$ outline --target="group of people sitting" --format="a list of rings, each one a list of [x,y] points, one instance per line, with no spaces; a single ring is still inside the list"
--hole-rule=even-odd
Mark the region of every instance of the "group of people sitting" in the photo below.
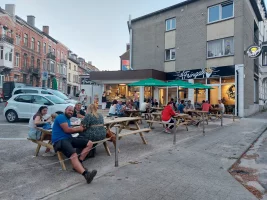
[[[97,108],[94,104],[88,105],[86,113],[81,110],[81,103],[77,103],[75,107],[69,106],[65,109],[65,113],[52,114],[50,118],[44,118],[47,114],[48,108],[47,106],[41,106],[36,114],[30,119],[29,126],[30,127],[29,136],[31,139],[38,140],[41,138],[41,132],[35,127],[43,127],[49,124],[52,129],[52,136],[46,136],[45,140],[53,141],[52,142],[55,152],[59,151],[63,153],[66,157],[70,159],[72,165],[74,170],[80,174],[82,174],[86,180],[88,184],[91,183],[97,173],[97,170],[88,171],[84,166],[83,162],[86,158],[93,147],[93,142],[102,140],[106,138],[106,130],[104,126],[104,119],[102,115],[97,112]],[[70,119],[73,117],[81,118],[81,124],[78,126],[72,128]],[[75,133],[79,133],[79,137],[71,137]],[[47,149],[46,152],[47,153],[51,150]]]
[[[128,110],[133,110],[133,109],[137,110],[139,108],[136,108],[136,107],[133,100],[131,100],[127,101],[125,105],[123,105],[121,100],[113,100],[112,104],[109,110],[109,116],[113,116],[124,117],[126,116],[125,111]],[[149,99],[147,100],[145,100],[142,104],[141,102],[140,108],[139,110],[143,113],[147,113],[155,111],[152,109],[151,111],[151,107],[158,107],[159,105],[156,99],[151,103]]]

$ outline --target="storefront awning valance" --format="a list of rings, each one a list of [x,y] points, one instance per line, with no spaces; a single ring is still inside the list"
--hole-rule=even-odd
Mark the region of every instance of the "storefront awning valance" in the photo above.
[[[205,85],[203,84],[198,83],[196,84],[189,85],[185,86],[181,86],[184,88],[195,89],[214,89],[210,86]]]
[[[156,79],[150,78],[148,79],[140,80],[140,81],[128,84],[130,86],[168,86],[168,84],[162,81]]]

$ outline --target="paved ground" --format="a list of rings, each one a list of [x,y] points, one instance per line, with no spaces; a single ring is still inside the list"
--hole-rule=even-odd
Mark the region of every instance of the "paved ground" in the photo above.
[[[222,128],[219,126],[220,122],[212,123],[208,126],[208,130],[205,137],[202,136],[201,128],[190,127],[188,133],[183,126],[178,130],[178,145],[174,147],[172,143],[173,136],[163,133],[159,125],[151,132],[145,135],[149,145],[143,145],[139,136],[130,136],[121,140],[120,147],[121,152],[119,156],[120,168],[114,168],[114,148],[110,145],[112,156],[108,158],[102,146],[97,148],[97,156],[85,162],[89,169],[96,168],[99,172],[96,180],[90,185],[85,184],[83,177],[75,173],[71,169],[69,162],[67,162],[68,172],[62,171],[56,157],[33,157],[36,145],[26,140],[28,127],[26,122],[21,122],[14,124],[8,124],[3,117],[0,106],[0,187],[0,193],[1,199],[38,199],[42,198],[63,199],[123,199],[168,199],[239,199],[253,199],[252,195],[247,191],[227,173],[227,169],[260,133],[265,121],[257,118],[240,120],[231,125],[232,119],[225,119],[226,126]],[[262,117],[266,118],[267,114],[265,113]]]

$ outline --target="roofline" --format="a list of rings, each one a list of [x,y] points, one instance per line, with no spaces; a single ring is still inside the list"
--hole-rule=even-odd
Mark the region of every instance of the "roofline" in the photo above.
[[[143,16],[136,18],[132,20],[131,21],[131,22],[135,22],[148,18],[161,13],[177,8],[181,7],[182,6],[187,5],[191,3],[193,3],[197,1],[200,1],[198,0],[187,0],[182,2],[169,7],[159,10]]]

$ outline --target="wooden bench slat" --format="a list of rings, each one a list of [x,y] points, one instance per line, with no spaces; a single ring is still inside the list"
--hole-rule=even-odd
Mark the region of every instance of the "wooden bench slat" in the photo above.
[[[27,139],[35,143],[48,148],[52,150],[54,149],[53,146],[53,145],[46,143],[42,141],[34,140],[29,138]]]
[[[148,132],[152,130],[148,128],[143,128],[145,129],[140,129],[133,131],[121,134],[119,134],[119,137],[123,137],[128,135],[140,133],[144,132]]]
[[[173,125],[176,123],[171,123],[159,121],[147,120],[146,121],[146,122],[151,123],[155,123],[164,124]]]

